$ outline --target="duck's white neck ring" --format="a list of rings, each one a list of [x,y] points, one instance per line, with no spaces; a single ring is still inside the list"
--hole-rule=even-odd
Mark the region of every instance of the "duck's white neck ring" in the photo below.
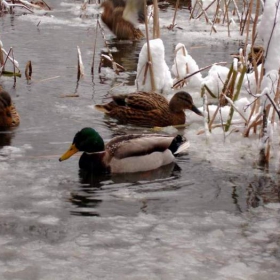
[[[84,152],[89,155],[98,154],[104,153],[104,151],[101,151],[97,152],[90,152],[92,153],[88,152]]]

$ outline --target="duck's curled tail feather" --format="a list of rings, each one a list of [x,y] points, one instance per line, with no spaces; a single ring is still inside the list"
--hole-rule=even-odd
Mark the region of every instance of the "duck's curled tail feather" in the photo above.
[[[112,101],[112,102],[102,105],[95,105],[95,107],[97,110],[102,112],[106,114],[109,114],[114,108],[118,107],[118,104],[116,102]]]

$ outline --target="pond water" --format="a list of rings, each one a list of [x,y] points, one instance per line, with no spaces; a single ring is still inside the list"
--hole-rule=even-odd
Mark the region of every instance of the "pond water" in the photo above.
[[[121,126],[94,110],[94,105],[103,102],[109,90],[122,82],[127,86],[117,88],[126,92],[134,84],[138,55],[144,41],[132,43],[113,40],[109,30],[104,30],[116,61],[127,70],[114,80],[111,73],[103,69],[101,78],[98,73],[101,50],[106,46],[100,32],[96,33],[96,15],[99,11],[95,5],[87,8],[86,15],[81,17],[81,1],[62,1],[48,0],[48,4],[53,8],[52,12],[23,15],[21,11],[13,15],[6,14],[0,18],[1,31],[0,35],[5,49],[13,48],[23,74],[13,88],[13,79],[1,76],[0,83],[11,94],[21,118],[21,125],[12,131],[1,132],[0,171],[0,279],[32,280],[37,279],[183,279],[280,279],[279,252],[280,233],[279,214],[279,184],[277,174],[271,170],[267,172],[254,168],[257,141],[234,136],[226,144],[218,134],[211,145],[195,133],[204,125],[200,120],[184,130],[191,144],[189,153],[177,159],[176,163],[153,171],[137,174],[98,177],[86,176],[78,171],[78,156],[62,163],[58,161],[59,156],[68,148],[76,132],[87,126],[93,127],[107,140],[117,134],[149,131],[141,128]],[[229,38],[224,30],[210,36],[209,26],[189,22],[189,12],[185,3],[178,14],[178,27],[173,32],[163,27],[172,23],[174,8],[173,3],[160,10],[162,38],[166,49],[166,63],[171,66],[174,58],[173,51],[177,43],[183,42],[200,67],[220,61],[231,61],[230,53],[236,52],[241,41],[236,32]],[[85,77],[77,83],[77,46],[80,47],[85,68]],[[32,60],[33,72],[31,81],[25,81],[24,69],[28,60]],[[96,49],[93,78],[91,70],[95,37]],[[64,97],[75,94],[79,97]]]

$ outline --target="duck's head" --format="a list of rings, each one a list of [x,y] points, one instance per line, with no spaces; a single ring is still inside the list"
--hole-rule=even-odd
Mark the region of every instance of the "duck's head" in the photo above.
[[[60,158],[59,161],[62,161],[67,159],[79,151],[83,151],[87,153],[92,153],[104,151],[105,146],[104,143],[103,139],[101,137],[94,129],[90,128],[83,128],[82,130],[77,133],[76,134],[70,147]]]
[[[0,89],[0,97],[2,104],[6,107],[10,107],[12,102],[10,94],[6,91],[2,90],[2,92]]]
[[[178,112],[182,110],[188,109],[194,112],[198,115],[203,116],[202,112],[198,110],[198,108],[194,105],[193,100],[190,94],[184,91],[180,91],[180,92],[175,93],[173,97],[171,99],[169,103],[170,109],[175,112]]]

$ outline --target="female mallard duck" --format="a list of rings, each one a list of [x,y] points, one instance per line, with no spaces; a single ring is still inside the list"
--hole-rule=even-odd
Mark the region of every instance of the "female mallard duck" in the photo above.
[[[102,21],[106,24],[109,29],[115,34],[118,39],[129,40],[138,40],[144,37],[144,34],[138,29],[134,27],[135,21],[134,16],[138,21],[143,22],[144,16],[144,1],[134,0],[127,0],[127,3],[123,0],[105,0],[101,5],[103,8],[103,12],[101,16]]]
[[[0,127],[13,127],[19,125],[20,120],[19,117],[19,116],[11,99],[10,94],[6,91],[0,89]]]
[[[160,167],[168,164],[174,161],[174,156],[185,151],[188,147],[188,143],[185,138],[179,135],[175,137],[171,136],[154,134],[140,135],[135,134],[119,136],[115,137],[105,145],[103,140],[99,134],[93,128],[84,128],[76,134],[70,147],[69,150],[60,157],[59,162],[67,159],[77,152],[82,151],[84,152],[80,158],[79,163],[79,168],[96,173],[125,173],[138,172],[156,169]]]
[[[169,103],[165,97],[157,93],[139,92],[121,95],[113,96],[113,101],[104,105],[96,105],[95,108],[109,116],[116,119],[122,123],[128,123],[141,126],[150,127],[161,126],[159,127],[184,124],[186,119],[184,110],[187,109],[191,110],[197,114],[202,116],[202,114],[193,103],[193,100],[189,93],[182,91],[175,94],[171,99]]]

